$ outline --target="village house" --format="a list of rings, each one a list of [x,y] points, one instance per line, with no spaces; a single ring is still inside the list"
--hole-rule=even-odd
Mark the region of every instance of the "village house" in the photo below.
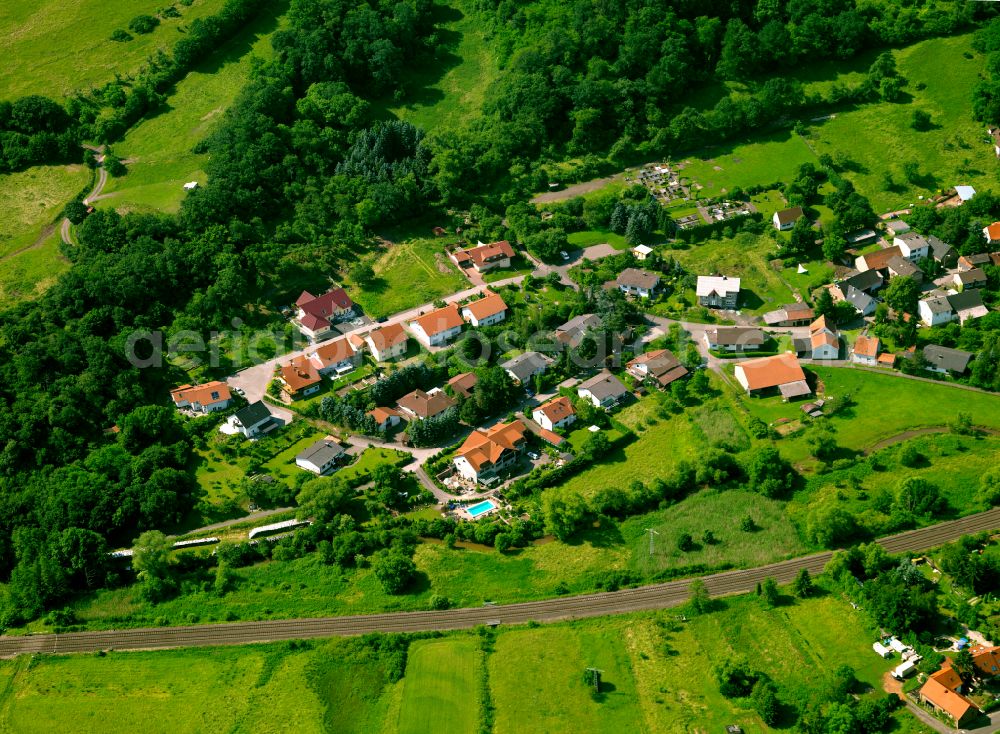
[[[455,337],[461,332],[464,322],[456,304],[452,303],[423,315],[409,322],[409,327],[415,338],[426,347],[433,347],[443,345]]]
[[[988,246],[1000,245],[1000,222],[994,222],[983,228],[983,233]]]
[[[449,257],[460,267],[465,268],[471,267],[478,272],[483,273],[498,269],[503,269],[511,267],[511,260],[516,254],[508,241],[500,241],[488,244],[480,244],[475,248],[454,250],[449,253]]]
[[[305,336],[313,342],[319,341],[331,333],[332,327],[332,321],[344,318],[354,313],[354,304],[343,288],[335,288],[320,296],[315,296],[304,290],[295,303],[297,310],[294,322]]]
[[[798,303],[789,304],[780,309],[765,313],[762,318],[765,324],[772,327],[791,327],[804,325],[808,325],[814,318],[814,311],[809,305],[804,302],[796,302]]]
[[[520,385],[530,386],[532,379],[536,376],[544,373],[553,360],[538,352],[530,351],[517,356],[500,364],[500,367],[504,369],[514,382]]]
[[[910,227],[903,219],[892,219],[885,223],[886,233],[892,237],[895,237],[910,231]]]
[[[910,260],[904,257],[893,257],[887,264],[888,273],[890,277],[908,277],[920,284],[923,280],[923,271]]]
[[[881,289],[885,285],[885,280],[882,275],[878,270],[869,270],[864,272],[854,271],[849,275],[838,281],[837,284],[846,294],[847,289],[852,287],[857,289],[870,295]]]
[[[844,235],[849,248],[857,248],[866,246],[872,244],[878,240],[878,234],[875,230],[869,229],[863,229]]]
[[[487,483],[496,478],[499,474],[512,468],[518,462],[526,444],[525,432],[527,428],[521,420],[514,420],[509,423],[499,423],[488,429],[475,429],[465,440],[455,455],[454,466],[459,475],[469,481],[480,483]]]
[[[538,425],[547,430],[552,431],[568,426],[574,423],[576,419],[575,411],[568,397],[560,396],[534,409],[532,413],[532,418]]]
[[[954,247],[934,236],[931,235],[926,237],[930,250],[931,257],[938,262],[945,268],[950,268],[955,267],[958,258],[958,254]]]
[[[935,326],[951,322],[955,318],[955,314],[947,295],[941,293],[921,299],[918,303],[918,314],[921,322],[927,326]]]
[[[584,314],[573,318],[555,329],[555,339],[564,345],[574,348],[578,346],[588,332],[600,331],[603,326],[601,319],[596,314]]]
[[[721,351],[738,352],[757,350],[761,348],[765,340],[765,335],[763,331],[757,328],[749,327],[724,326],[706,328],[704,335],[704,341],[708,349]]]
[[[673,353],[666,349],[649,351],[628,362],[626,368],[628,373],[641,382],[651,383],[661,388],[665,388],[674,381],[683,377],[688,374],[688,370],[679,361]]]
[[[389,361],[404,356],[408,347],[408,337],[402,325],[398,323],[391,323],[371,331],[366,335],[364,341],[376,362]]]
[[[943,374],[952,374],[959,375],[964,374],[974,355],[968,352],[936,345],[926,345],[923,350],[923,355],[926,362],[926,370]]]
[[[254,438],[275,428],[278,424],[273,421],[273,417],[268,408],[262,401],[258,400],[239,410],[228,419],[226,425],[230,433],[239,433],[248,438]]]
[[[280,367],[278,379],[283,386],[282,391],[289,400],[296,400],[316,393],[322,388],[322,379],[315,366],[304,354],[292,359],[289,363]]]
[[[447,410],[457,405],[457,401],[450,397],[438,387],[427,392],[417,389],[399,399],[397,405],[403,416],[409,419],[422,420],[435,417],[443,413]]]
[[[483,294],[481,298],[462,306],[461,316],[475,328],[491,326],[500,322],[505,319],[508,308],[500,295],[487,290]]]
[[[893,240],[893,245],[899,247],[902,256],[914,263],[919,261],[929,256],[930,252],[930,246],[926,238],[915,232],[907,232],[900,235],[895,236]]]
[[[295,462],[298,467],[318,475],[324,475],[334,468],[345,454],[343,447],[335,440],[329,436],[316,442],[298,454],[295,458]]]
[[[938,711],[951,720],[955,727],[962,728],[970,726],[981,716],[982,712],[966,694],[969,693],[965,682],[954,667],[951,658],[945,658],[940,669],[929,675],[918,694],[919,700],[924,704]],[[990,679],[1000,675],[1000,647],[977,646],[970,649],[972,658],[974,679]]]
[[[945,294],[938,291],[921,300],[918,305],[918,309],[921,320],[926,326],[933,326],[950,322],[958,319],[963,326],[969,320],[982,317],[989,313],[982,300],[981,293],[978,289],[968,289],[959,293]]]
[[[596,407],[608,410],[617,405],[629,392],[626,387],[616,376],[605,370],[578,385],[578,396],[589,401]]]
[[[835,326],[827,320],[825,316],[820,316],[810,326],[810,352],[812,360],[835,360],[839,358],[840,346],[839,336]]]
[[[888,274],[889,262],[894,258],[902,257],[902,252],[899,246],[891,246],[863,255],[858,256],[855,260],[855,268],[860,272],[866,272],[871,270],[880,271],[884,277]]]
[[[469,398],[472,394],[478,379],[475,373],[467,372],[455,376],[448,380],[447,384],[455,395],[465,398]]]
[[[861,334],[857,338],[854,344],[851,355],[851,361],[854,363],[869,366],[876,366],[878,363],[878,358],[881,346],[880,338]]]
[[[232,403],[230,388],[225,382],[213,381],[196,386],[184,385],[169,392],[177,409],[186,409],[199,413],[210,413],[226,409]]]
[[[646,245],[640,244],[634,247],[633,247],[631,251],[636,260],[641,261],[645,261],[649,255],[653,253],[653,249]]]
[[[320,375],[342,375],[356,368],[360,360],[360,356],[349,340],[345,337],[328,343],[306,352],[306,356]]]
[[[616,280],[612,282],[613,286],[627,295],[643,298],[651,298],[660,284],[660,276],[651,272],[634,268],[627,268],[621,272]]]
[[[957,267],[959,271],[966,271],[985,266],[991,264],[1000,267],[1000,252],[992,253],[981,253],[970,255],[965,255],[958,258],[957,263]]]
[[[795,355],[790,353],[784,353],[770,357],[764,357],[739,363],[735,368],[735,377],[749,395],[757,395],[776,388],[786,400],[811,394],[805,375]]]
[[[772,223],[775,229],[782,231],[791,230],[794,226],[796,221],[804,215],[802,207],[798,206],[774,212],[772,219]]]
[[[377,407],[367,412],[367,415],[371,416],[375,421],[377,428],[381,431],[386,431],[399,425],[403,420],[403,416],[400,411],[392,408],[382,407]]]
[[[961,271],[956,272],[953,276],[953,281],[957,289],[961,291],[972,288],[981,288],[987,284],[987,278],[985,272],[980,268],[974,268],[969,270]]]
[[[740,288],[740,279],[723,276],[698,276],[696,284],[696,295],[700,306],[732,310],[737,307]]]
[[[839,288],[835,286],[831,289],[831,294],[835,301],[845,301],[851,304],[862,318],[873,314],[877,308],[878,301],[867,293],[852,286],[847,287],[846,293]]]

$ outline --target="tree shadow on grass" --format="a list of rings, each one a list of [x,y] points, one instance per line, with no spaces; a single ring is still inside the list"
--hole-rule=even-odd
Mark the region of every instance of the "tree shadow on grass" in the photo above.
[[[566,542],[570,545],[580,545],[587,542],[595,548],[606,548],[620,546],[625,542],[617,522],[604,516],[596,526],[580,531]]]
[[[748,289],[744,289],[740,291],[740,311],[755,310],[763,306],[766,302],[755,292]]]

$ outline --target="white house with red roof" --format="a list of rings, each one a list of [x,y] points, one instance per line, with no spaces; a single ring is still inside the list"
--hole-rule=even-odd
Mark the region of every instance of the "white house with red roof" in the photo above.
[[[992,246],[1000,244],[1000,222],[994,222],[983,228],[983,233],[988,245]]]
[[[305,336],[315,343],[330,333],[333,327],[333,322],[354,312],[354,304],[343,288],[335,288],[318,297],[304,290],[296,302],[297,311],[294,322]]]
[[[517,462],[526,443],[525,433],[527,427],[519,420],[514,420],[509,423],[499,423],[488,429],[475,429],[458,450],[454,460],[455,469],[463,478],[475,482],[485,481],[514,466]]]
[[[491,291],[485,291],[482,297],[463,306],[461,312],[463,318],[476,328],[493,325],[505,319],[508,308],[501,296]]]
[[[364,343],[377,362],[384,362],[404,356],[407,351],[409,338],[401,323],[390,323],[369,332],[364,338]]]
[[[456,304],[452,303],[428,313],[415,319],[408,324],[411,332],[417,340],[427,347],[439,346],[445,344],[461,332],[464,322]]]
[[[194,412],[209,413],[225,409],[231,404],[231,394],[229,386],[225,382],[215,381],[196,386],[184,385],[171,391],[171,396],[176,407],[180,409],[186,408]]]
[[[500,241],[488,244],[482,244],[474,248],[454,250],[449,253],[449,257],[460,267],[465,268],[472,267],[478,272],[486,272],[496,269],[510,268],[515,252],[508,241]]]
[[[354,369],[359,361],[358,353],[349,340],[345,337],[322,345],[311,350],[307,350],[305,354],[320,375],[327,375],[332,374],[341,375]]]

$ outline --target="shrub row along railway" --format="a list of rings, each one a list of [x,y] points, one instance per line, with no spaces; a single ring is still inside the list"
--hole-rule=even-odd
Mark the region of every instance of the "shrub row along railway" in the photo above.
[[[517,624],[531,621],[546,622],[667,608],[680,605],[688,599],[690,579],[618,591],[494,606],[435,611],[400,612],[366,615],[137,629],[0,637],[0,658],[29,653],[78,653],[111,649],[120,650],[158,649],[239,644],[366,634],[374,632],[393,633],[465,629],[492,623]],[[803,567],[813,574],[819,573],[833,555],[828,551],[745,570],[736,570],[701,577],[712,597],[752,592],[759,582],[771,577],[780,583],[789,583]],[[1000,527],[1000,507],[964,518],[883,538],[877,541],[891,553],[920,552],[964,536]]]

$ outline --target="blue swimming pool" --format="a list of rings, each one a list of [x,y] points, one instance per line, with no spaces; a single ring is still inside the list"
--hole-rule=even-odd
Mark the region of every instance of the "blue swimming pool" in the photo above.
[[[467,511],[471,518],[475,519],[475,518],[496,509],[497,506],[491,500],[486,500],[466,508]]]

